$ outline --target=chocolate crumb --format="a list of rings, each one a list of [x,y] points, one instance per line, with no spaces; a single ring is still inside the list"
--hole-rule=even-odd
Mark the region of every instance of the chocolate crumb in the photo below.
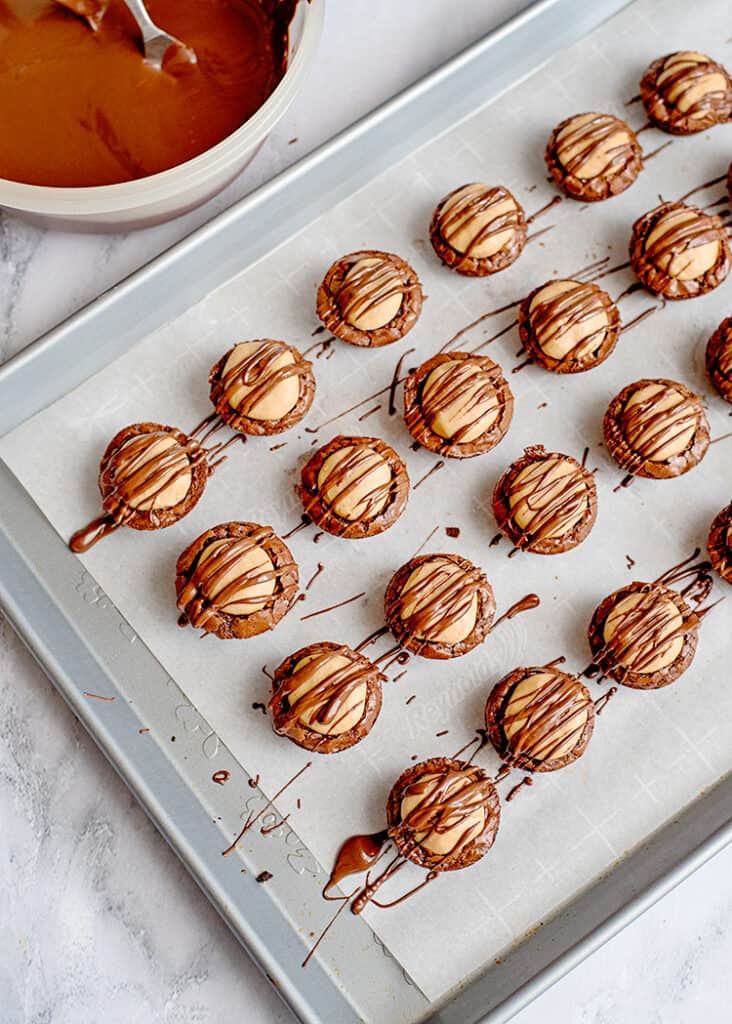
[[[262,714],[266,716],[267,712],[265,703],[255,701],[252,704],[252,708],[255,710],[261,710]]]
[[[269,881],[273,876],[271,872],[264,870],[255,878],[258,883],[263,883]]]
[[[255,788],[259,785],[260,776],[258,772],[255,777],[248,779],[248,786],[251,788]]]
[[[630,555],[626,554],[625,557],[628,570],[632,569],[636,563],[634,559]]]
[[[406,705],[408,705],[412,703],[416,698],[416,694],[412,694],[406,701]]]
[[[449,731],[450,730],[446,729],[436,733],[436,737],[440,737],[448,734]]]
[[[460,536],[460,528],[453,526],[445,527],[445,532],[448,537],[452,538],[456,538]]]

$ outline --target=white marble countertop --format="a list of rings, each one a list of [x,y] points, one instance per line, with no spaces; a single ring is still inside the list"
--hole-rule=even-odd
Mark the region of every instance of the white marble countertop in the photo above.
[[[257,971],[5,623],[0,619],[0,817],[4,829],[0,860],[0,1020],[5,1024],[126,1024],[133,1021],[203,1024],[290,1022],[291,1015]],[[80,236],[38,230],[0,212],[0,359],[7,358],[38,335],[366,111],[442,61],[525,4],[514,0],[466,0],[351,0],[347,4],[330,0],[320,55],[301,95],[253,164],[226,192],[198,211],[168,225],[128,235]],[[723,852],[514,1019],[520,1024],[562,1021],[589,1024],[688,1024],[730,1021],[732,943],[732,848]]]

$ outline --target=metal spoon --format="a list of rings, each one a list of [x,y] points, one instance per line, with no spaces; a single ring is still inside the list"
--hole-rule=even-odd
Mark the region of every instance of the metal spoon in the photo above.
[[[158,71],[162,69],[164,59],[170,50],[166,66],[198,63],[195,52],[179,40],[157,26],[150,17],[143,0],[123,0],[137,23],[143,39],[145,60]],[[57,2],[88,22],[93,31],[97,32],[108,6],[108,0],[57,0]],[[171,46],[176,48],[171,52]]]
[[[163,30],[153,22],[142,0],[123,0],[137,22],[143,38],[145,60],[152,66],[158,70],[162,68],[164,59],[171,47],[175,47],[175,63],[184,62],[194,64],[198,61],[195,52],[179,40]]]

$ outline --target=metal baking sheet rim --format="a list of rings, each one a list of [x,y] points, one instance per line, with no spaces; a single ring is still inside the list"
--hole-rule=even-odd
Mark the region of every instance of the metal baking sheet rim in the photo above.
[[[415,147],[432,138],[534,70],[560,46],[571,44],[628,4],[628,0],[542,0],[190,236],[16,356],[0,370],[0,435],[34,414],[128,349],[139,336],[172,318],[228,276],[231,267],[241,270],[312,221],[320,213]],[[171,802],[197,797],[164,750],[149,743],[143,756],[104,719],[103,705],[83,697],[81,675],[115,685],[45,584],[46,567],[32,544],[26,551],[10,520],[11,497],[34,514],[67,558],[62,542],[6,467],[0,467],[0,530],[0,605],[16,631],[240,940],[294,1011],[306,1022],[361,1020],[317,961],[304,973],[299,967],[302,944],[265,886],[241,882],[237,890],[202,853],[204,841],[213,842],[220,854],[220,830],[214,821],[204,830],[184,817],[179,824],[171,817]],[[728,776],[622,859],[614,868],[507,953],[503,960],[469,981],[437,1009],[423,1006],[417,1017],[439,1024],[505,1021],[621,929],[732,840],[732,776]],[[125,705],[129,736],[136,734],[136,711]],[[244,244],[237,227],[249,228]]]

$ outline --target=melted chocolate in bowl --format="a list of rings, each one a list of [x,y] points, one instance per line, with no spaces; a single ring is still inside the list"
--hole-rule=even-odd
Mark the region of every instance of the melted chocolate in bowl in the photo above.
[[[122,0],[84,0],[92,23],[52,0],[0,0],[0,178],[36,185],[74,187],[105,185],[134,180],[174,167],[206,151],[236,130],[262,106],[284,75],[287,66],[288,26],[297,0],[147,0],[152,20],[195,51],[197,64],[172,62],[167,70],[157,71],[144,61],[140,32]]]

